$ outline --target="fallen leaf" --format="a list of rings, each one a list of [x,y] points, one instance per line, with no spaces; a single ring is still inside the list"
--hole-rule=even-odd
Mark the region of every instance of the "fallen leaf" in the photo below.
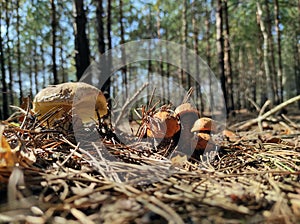
[[[0,167],[5,167],[3,166],[11,167],[15,165],[16,158],[15,155],[11,150],[11,148],[6,139],[4,135],[3,136],[4,126],[2,125],[0,125]]]

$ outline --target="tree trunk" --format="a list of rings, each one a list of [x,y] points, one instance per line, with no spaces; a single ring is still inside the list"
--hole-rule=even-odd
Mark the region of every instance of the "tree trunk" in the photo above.
[[[68,81],[68,75],[65,71],[65,60],[64,53],[63,38],[65,34],[64,30],[61,30],[60,40],[60,44],[59,48],[60,52],[60,72],[62,79],[62,81],[63,83]]]
[[[222,0],[217,0],[216,19],[216,34],[217,44],[218,64],[219,76],[220,78],[221,86],[223,93],[225,101],[226,109],[228,111],[227,109],[228,105],[227,99],[226,80],[224,66],[224,48],[223,29],[223,21],[222,17],[223,13],[222,6]]]
[[[274,4],[275,20],[277,36],[277,51],[278,69],[277,73],[278,79],[278,85],[279,99],[279,103],[282,103],[283,101],[283,73],[282,63],[281,44],[281,39],[280,24],[279,9],[279,5],[278,0],[274,0]]]
[[[10,105],[14,105],[14,95],[13,87],[14,79],[13,81],[12,63],[11,56],[10,39],[9,29],[10,27],[10,17],[8,13],[9,8],[8,7],[8,3],[7,1],[3,1],[5,2],[5,11],[6,29],[6,38],[7,42],[6,46],[7,52],[7,61],[8,65],[9,81],[8,85],[9,99],[9,103]]]
[[[167,103],[165,95],[166,97],[165,85],[168,85],[168,83],[165,83],[163,66],[162,55],[162,49],[160,45],[160,51],[159,66],[159,70],[158,72],[161,77],[162,89],[162,99],[161,99],[163,104]],[[160,39],[161,39],[161,20],[160,15],[161,11],[159,7],[158,6],[157,13],[157,38]],[[168,97],[167,99],[169,99]]]
[[[123,84],[125,89],[124,89],[125,94],[124,95],[126,100],[128,98],[127,81],[127,67],[125,66],[126,64],[126,56],[125,58],[126,53],[124,48],[123,47],[121,51],[122,55],[122,62],[124,66],[121,68],[123,80]],[[119,18],[120,32],[120,36],[121,40],[120,44],[124,44],[125,42],[125,33],[123,21],[123,0],[119,0]]]
[[[8,101],[7,88],[6,77],[5,66],[5,62],[3,46],[3,42],[1,28],[0,31],[0,59],[1,73],[2,93],[2,101],[3,117],[0,118],[3,119],[7,119],[9,115],[8,108]],[[1,17],[0,20],[0,27],[2,27],[1,24]]]
[[[270,13],[269,2],[269,0],[265,0],[266,18],[266,32],[268,33],[267,37],[268,39],[269,49],[268,53],[270,62],[269,64],[270,72],[270,76],[272,85],[273,95],[274,98],[273,103],[279,104],[278,103],[278,98],[277,77],[276,69],[275,65],[274,48],[272,29],[272,21]]]
[[[111,28],[111,0],[108,0],[107,3],[107,21],[106,25],[107,29],[107,44],[108,50],[111,50],[112,48]],[[111,98],[111,88],[112,78],[110,75],[108,79],[106,82],[104,87],[104,91],[106,91],[108,98]],[[110,53],[106,59],[107,61],[107,65],[109,74],[111,74],[112,70],[111,71],[112,65],[112,56]],[[109,107],[111,107],[111,103],[109,100],[108,105],[109,103]]]
[[[38,87],[39,87],[38,78],[39,73],[38,62],[37,63],[38,59],[38,51],[37,53],[38,49],[37,42],[34,42],[34,54],[33,58],[34,64],[34,74],[35,90],[35,94],[37,94],[39,90]]]
[[[196,22],[197,21],[196,14],[196,10],[194,5],[193,8],[193,15],[192,19],[193,33],[193,39],[194,51],[197,56],[199,55],[199,37],[198,39],[199,33],[199,28]],[[202,81],[201,79],[201,75],[199,75],[199,79],[195,86],[196,86],[196,94],[198,99],[200,99],[196,101],[200,101],[199,104],[200,114],[202,117],[204,110],[204,104],[203,97],[201,89],[201,85]],[[196,61],[196,75],[201,74],[199,66],[198,56],[197,58]]]
[[[182,58],[181,56],[182,64],[183,65],[185,65],[189,70],[188,66],[189,66],[188,60],[189,62],[187,51],[186,53],[187,45],[188,30],[187,13],[187,0],[183,0],[182,19],[182,43],[184,47],[182,53]],[[188,90],[191,86],[191,80],[190,75],[186,73],[183,69],[181,69],[182,81],[182,82],[184,85],[185,83]]]
[[[52,70],[53,74],[54,84],[58,84],[59,83],[58,78],[57,70],[56,57],[56,37],[57,39],[56,32],[57,28],[56,13],[56,9],[55,0],[50,0],[51,2],[51,16],[52,22],[51,20],[52,36]]]
[[[227,100],[227,106],[228,112],[235,109],[234,108],[233,89],[232,67],[231,61],[231,57],[230,40],[229,41],[230,33],[229,20],[227,0],[223,0],[224,6],[224,16],[225,24],[224,37],[225,35],[224,42],[224,65],[226,81]]]
[[[42,87],[43,89],[46,85],[46,76],[45,69],[46,71],[45,64],[45,60],[44,56],[45,54],[43,46],[43,44],[42,44],[38,47],[40,48],[41,56],[41,70],[43,75],[42,82]]]
[[[18,82],[20,94],[19,97],[19,104],[21,105],[23,102],[23,92],[22,83],[21,66],[21,54],[20,37],[20,22],[19,5],[19,1],[17,1],[16,9],[17,11],[16,32],[17,30],[17,47],[16,45],[17,51],[17,70]]]
[[[257,2],[257,20],[261,30],[263,37],[264,43],[262,47],[263,49],[263,53],[264,65],[266,80],[266,86],[267,96],[273,103],[275,99],[275,91],[273,87],[269,66],[268,57],[268,48],[269,44],[268,41],[269,39],[268,34],[266,28],[262,19],[262,11],[261,6],[259,2]]]
[[[212,1],[206,0],[205,17],[205,26],[206,32],[205,30],[206,52],[206,58],[208,66],[211,66],[211,41],[210,43],[211,35],[210,31],[211,23],[209,5],[209,1],[212,9]],[[212,78],[213,77],[209,76],[209,101],[212,109],[214,106],[214,102],[212,86]]]
[[[86,32],[86,27],[87,21],[84,9],[84,4],[83,0],[74,0],[74,15],[75,21],[74,25],[75,43],[75,49],[76,53],[75,57],[76,67],[76,74],[77,80],[81,80],[80,79],[90,64],[90,54],[89,45]],[[90,80],[91,76],[87,76],[85,80],[87,82],[92,81]]]

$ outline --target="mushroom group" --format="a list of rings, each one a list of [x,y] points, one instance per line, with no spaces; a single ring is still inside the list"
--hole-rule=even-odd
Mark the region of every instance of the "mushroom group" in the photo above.
[[[215,149],[216,145],[212,139],[211,135],[221,132],[225,127],[225,126],[214,120],[210,118],[206,117],[200,117],[199,111],[190,103],[184,103],[176,107],[174,112],[167,110],[160,110],[152,115],[148,118],[143,121],[147,124],[141,124],[146,126],[146,133],[148,137],[161,140],[164,139],[164,140],[173,139],[177,144],[177,151],[187,154],[194,154],[195,150],[201,154],[206,149],[210,150]]]

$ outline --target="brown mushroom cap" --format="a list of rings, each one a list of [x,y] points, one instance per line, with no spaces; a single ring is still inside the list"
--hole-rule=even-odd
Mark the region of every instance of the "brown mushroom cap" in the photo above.
[[[176,106],[175,113],[177,115],[182,116],[186,114],[194,114],[198,116],[199,116],[199,111],[193,107],[190,103],[184,103],[182,104],[177,107]]]
[[[200,119],[196,120],[191,130],[191,132],[205,132],[218,133],[224,130],[225,126],[218,122],[211,119],[211,118],[204,117],[202,118],[198,118]]]
[[[92,118],[97,119],[96,111],[102,116],[106,115],[108,111],[107,108],[107,103],[105,98],[103,94],[100,90],[93,86],[82,82],[69,82],[56,85],[52,85],[45,88],[40,91],[35,97],[33,101],[33,112],[37,113],[41,116],[48,112],[50,110],[57,108],[57,109],[61,108],[61,112],[57,112],[56,118],[60,117],[64,113],[69,112],[73,108],[75,113],[80,117],[83,122],[90,121]]]
[[[147,130],[147,135],[148,137],[157,138],[169,138],[173,137],[175,133],[177,133],[180,129],[180,127],[177,119],[173,116],[167,111],[159,111],[153,115],[153,119],[151,120]]]

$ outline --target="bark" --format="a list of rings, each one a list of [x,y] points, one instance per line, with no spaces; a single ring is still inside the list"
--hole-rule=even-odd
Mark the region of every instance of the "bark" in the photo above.
[[[274,0],[274,4],[275,20],[276,29],[277,37],[277,49],[278,71],[277,69],[278,83],[279,101],[280,103],[283,102],[283,72],[282,63],[281,44],[281,37],[280,24],[279,9],[279,5],[278,0]]]
[[[52,70],[54,82],[53,84],[57,84],[59,83],[58,78],[57,70],[56,57],[56,44],[57,40],[56,32],[57,28],[56,13],[56,5],[55,0],[50,0],[51,4],[51,17],[52,41],[52,56],[51,54],[52,60]]]
[[[216,19],[216,34],[217,44],[218,64],[219,76],[220,78],[221,86],[223,93],[225,101],[226,109],[228,104],[227,99],[226,80],[224,66],[224,47],[223,28],[223,21],[222,17],[223,13],[222,6],[222,0],[218,0],[217,2]]]
[[[225,35],[224,42],[224,65],[226,80],[227,101],[227,106],[228,112],[235,109],[234,108],[233,89],[232,67],[231,60],[231,56],[230,39],[229,41],[230,34],[229,19],[228,10],[228,6],[227,1],[229,0],[224,0],[224,16],[225,24],[224,37]]]
[[[162,89],[162,99],[161,99],[163,104],[167,103],[166,100],[166,96],[165,98],[166,93],[165,88],[166,88],[165,84],[168,85],[168,83],[165,83],[164,78],[163,62],[162,59],[162,49],[160,45],[160,53],[159,64],[159,68],[158,75],[159,73],[161,77]],[[157,12],[157,38],[160,39],[161,39],[161,26],[160,9],[158,9]],[[169,99],[168,97],[167,99]]]
[[[9,78],[8,89],[9,97],[9,101],[10,105],[14,105],[13,83],[14,83],[13,77],[12,66],[11,56],[10,39],[9,29],[10,27],[10,17],[8,13],[8,10],[10,10],[8,7],[8,3],[7,1],[3,1],[5,2],[5,12],[6,30],[6,38],[7,42],[6,46],[7,52],[7,59]]]
[[[41,44],[39,48],[40,48],[41,56],[41,69],[43,74],[42,83],[42,87],[43,89],[46,85],[46,76],[45,69],[46,71],[45,64],[45,60],[44,56],[45,52],[44,51],[43,44]]]
[[[35,93],[38,93],[39,89],[38,90],[39,85],[38,80],[38,69],[39,71],[38,64],[38,51],[37,53],[38,49],[37,42],[34,42],[34,57],[33,55],[34,61],[34,75],[35,89]]]
[[[187,45],[188,28],[187,15],[187,0],[185,0],[183,1],[182,18],[182,43],[184,47],[184,49],[182,52],[182,58],[181,56],[182,63],[186,65],[188,70],[189,63],[187,62],[189,61],[188,56],[186,50],[188,46]],[[191,86],[191,80],[190,75],[181,69],[182,83],[184,83],[184,85],[186,81],[187,88],[188,90]]]
[[[84,9],[84,4],[83,0],[74,0],[74,15],[75,21],[73,25],[74,25],[75,42],[75,49],[76,53],[75,57],[76,67],[76,74],[77,80],[81,80],[80,79],[90,64],[90,54],[89,45],[86,32],[87,19],[86,16]],[[90,80],[91,76],[87,76],[85,80],[87,82],[92,81]]]
[[[126,100],[128,98],[127,85],[127,67],[125,66],[126,64],[126,59],[125,57],[126,53],[124,48],[123,47],[121,51],[122,55],[122,62],[124,66],[122,67],[121,72],[122,70],[123,84],[125,92],[125,96]],[[120,32],[120,36],[121,40],[120,44],[124,44],[125,42],[125,31],[123,21],[123,0],[119,0],[119,18]]]
[[[106,25],[107,29],[107,44],[108,50],[110,50],[112,49],[112,45],[111,28],[111,0],[108,0],[107,3],[107,21]],[[105,86],[104,88],[107,93],[108,96],[112,95],[111,94],[111,88],[112,78],[113,77],[109,76],[108,80],[106,81]],[[112,56],[110,53],[106,59],[107,61],[108,70],[109,74],[111,74],[112,70],[111,71],[112,63]],[[109,100],[109,107],[111,106],[111,102]]]
[[[194,51],[197,56],[198,56],[199,54],[199,37],[198,39],[199,33],[199,28],[197,25],[196,10],[194,5],[193,7],[193,15],[192,19],[193,33],[193,39]],[[201,87],[202,80],[201,82],[201,76],[199,75],[198,85],[196,85],[196,95],[200,102],[200,114],[202,117],[204,110],[204,104],[202,92],[200,87]],[[197,57],[196,62],[196,74],[200,74],[200,71],[198,57]]]
[[[23,92],[22,83],[21,66],[21,55],[20,38],[20,22],[19,5],[19,1],[17,1],[16,9],[17,11],[16,31],[17,33],[17,44],[16,49],[17,47],[17,68],[18,84],[20,93],[19,100],[19,104],[21,105],[23,101]]]
[[[270,75],[272,87],[273,95],[273,103],[279,104],[278,103],[278,96],[277,79],[277,75],[275,71],[276,70],[275,66],[275,62],[274,51],[275,53],[274,47],[272,29],[272,21],[270,13],[269,2],[269,0],[265,0],[265,4],[266,20],[266,32],[268,33],[267,37],[268,39],[269,49],[268,53],[270,62],[269,65],[270,71]]]
[[[1,28],[0,31],[0,57],[1,75],[2,93],[2,107],[3,117],[0,118],[3,119],[7,119],[9,115],[8,108],[8,101],[7,88],[6,77],[5,66],[5,62],[3,46],[3,42]],[[1,26],[1,17],[0,19],[0,28]]]
[[[274,101],[275,91],[273,87],[269,66],[268,57],[268,45],[269,47],[268,40],[269,40],[268,33],[265,26],[264,22],[262,19],[262,11],[261,6],[259,2],[257,2],[257,20],[261,30],[263,37],[263,55],[264,67],[266,79],[266,86],[267,96],[273,103]]]
[[[65,66],[65,58],[63,52],[64,54],[63,38],[65,34],[65,33],[62,29],[61,31],[60,40],[60,44],[59,48],[60,52],[60,72],[62,77],[62,81],[63,83],[68,81],[68,75],[65,71],[64,64]]]
[[[206,0],[205,17],[205,26],[206,32],[205,32],[206,50],[206,58],[208,66],[211,66],[211,45],[210,41],[211,37],[210,28],[211,23],[210,18],[210,12],[208,8],[210,1],[211,7],[212,5],[212,1]],[[214,106],[214,102],[212,86],[212,78],[213,77],[209,76],[209,96],[210,102],[212,109]]]
[[[104,31],[103,14],[103,5],[102,0],[98,0],[97,8],[96,13],[97,19],[97,23],[98,41],[98,50],[100,54],[103,54],[105,52],[105,48]]]

